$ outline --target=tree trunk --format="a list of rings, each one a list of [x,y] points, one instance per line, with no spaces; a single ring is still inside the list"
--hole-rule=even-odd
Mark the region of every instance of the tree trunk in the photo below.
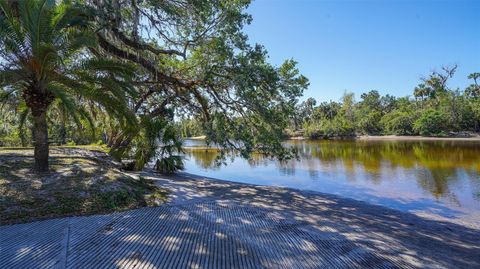
[[[31,110],[33,121],[32,135],[34,147],[34,170],[38,172],[46,172],[49,168],[48,162],[49,152],[48,136],[47,115],[47,111],[49,106],[54,99],[54,95],[41,87],[41,83],[37,81],[33,81],[32,85],[23,91],[23,97],[27,105]]]
[[[33,127],[34,133],[33,131],[34,145],[34,157],[35,161],[34,166],[34,170],[40,172],[44,172],[48,171],[49,167],[48,161],[49,155],[48,132],[46,113],[46,110],[41,109],[43,110],[39,111],[32,111],[33,117]]]

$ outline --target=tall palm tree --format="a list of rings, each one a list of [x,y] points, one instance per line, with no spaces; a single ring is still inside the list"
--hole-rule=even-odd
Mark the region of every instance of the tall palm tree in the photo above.
[[[24,101],[32,116],[34,153],[34,169],[41,172],[48,171],[48,159],[49,153],[47,115],[50,106],[55,99],[61,99],[62,104],[74,112],[76,100],[84,98],[97,102],[112,114],[131,123],[135,123],[135,118],[128,113],[127,96],[136,94],[128,82],[133,73],[132,67],[106,59],[98,59],[93,56],[97,45],[96,35],[90,28],[90,13],[83,7],[66,1],[58,4],[53,0],[0,0],[0,86],[1,94],[7,96],[13,93]]]

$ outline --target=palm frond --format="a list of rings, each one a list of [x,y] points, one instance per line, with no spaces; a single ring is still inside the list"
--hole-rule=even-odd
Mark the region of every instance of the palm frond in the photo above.
[[[73,27],[86,28],[89,26],[89,18],[93,16],[93,11],[89,8],[84,6],[74,5],[63,2],[58,5],[55,10],[55,14],[51,21],[52,28],[56,31],[62,31],[62,29]]]
[[[112,94],[111,89],[106,88],[101,85],[94,85],[91,80],[87,76],[82,78],[81,82],[60,74],[56,74],[53,78],[55,81],[63,85],[67,88],[79,95],[96,102],[101,105],[110,113],[115,117],[120,120],[126,120],[129,124],[136,125],[136,118],[129,109],[125,99],[124,98],[120,98]]]
[[[4,70],[0,70],[0,88],[2,88],[9,85],[13,85],[19,83],[17,82],[22,81],[23,78],[20,70],[15,70],[8,69]]]
[[[64,112],[68,112],[68,117],[74,121],[77,126],[88,125],[95,133],[95,127],[91,111],[84,106],[90,102],[109,118],[115,118],[119,126],[134,129],[137,125],[137,120],[129,105],[130,100],[137,98],[137,90],[131,82],[137,71],[133,66],[111,59],[97,57],[89,49],[98,47],[96,34],[92,29],[93,10],[84,8],[82,1],[29,0],[16,1],[14,6],[7,0],[0,0],[0,56],[2,63],[0,70],[0,82],[1,96],[9,99],[8,104],[18,106],[21,118],[20,126],[22,130],[30,112],[34,109],[47,109],[50,119],[64,118]],[[41,102],[30,102],[36,98],[46,98]],[[39,90],[40,96],[31,93]],[[47,105],[39,108],[35,104]]]

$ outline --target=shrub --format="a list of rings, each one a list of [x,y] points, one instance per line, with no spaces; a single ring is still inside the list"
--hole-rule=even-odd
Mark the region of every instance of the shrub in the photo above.
[[[66,145],[69,146],[76,146],[76,142],[74,141],[68,141]]]
[[[380,112],[376,111],[372,111],[370,112],[358,117],[358,121],[357,125],[358,127],[358,131],[362,134],[377,134],[381,133],[382,129],[382,125],[380,123],[381,117],[382,119],[382,115]]]
[[[380,122],[384,129],[384,134],[405,135],[412,135],[416,133],[413,129],[413,124],[416,118],[415,114],[408,112],[404,111],[400,111],[396,110],[398,111],[393,111],[383,116]]]
[[[305,135],[309,137],[314,139],[319,138],[346,137],[353,136],[355,135],[355,128],[353,124],[349,121],[343,117],[339,116],[332,119],[324,119],[319,122],[311,122],[304,125]]]
[[[321,129],[321,126],[316,122],[307,122],[309,123],[305,123],[303,127],[304,129],[304,135],[310,138],[315,139],[319,138],[323,136]]]
[[[322,126],[321,129],[324,136],[328,138],[333,137],[343,137],[354,136],[355,134],[355,129],[353,125],[343,117],[336,117],[332,120],[329,120],[322,122]]]
[[[448,115],[442,112],[429,109],[422,114],[419,119],[416,120],[412,128],[418,133],[423,136],[443,136],[447,135],[449,128],[450,124],[449,123],[449,119]]]

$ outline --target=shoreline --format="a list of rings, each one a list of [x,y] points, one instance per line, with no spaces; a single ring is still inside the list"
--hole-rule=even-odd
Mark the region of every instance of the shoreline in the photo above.
[[[359,268],[387,267],[392,268],[452,268],[467,269],[480,267],[480,261],[478,241],[480,229],[450,222],[430,219],[422,216],[336,195],[289,188],[240,183],[183,173],[167,177],[149,170],[128,174],[154,181],[156,185],[170,190],[170,201],[157,207],[147,207],[110,214],[62,218],[0,227],[5,239],[0,242],[5,267],[19,267],[26,264],[33,264],[37,267],[49,267],[61,263],[73,268],[100,264],[105,267],[146,268],[190,268],[193,263],[203,268],[315,268]],[[36,252],[25,252],[26,248],[34,248]]]
[[[444,137],[415,136],[408,136],[386,135],[385,136],[379,135],[364,135],[348,137],[340,137],[328,139],[317,138],[317,139],[301,136],[296,136],[288,137],[283,141],[294,140],[302,140],[315,141],[330,140],[334,141],[339,140],[343,140],[350,141],[348,140],[369,141],[480,141],[480,134],[474,134],[474,135],[467,137],[458,136]],[[185,137],[184,140],[205,140],[206,136],[198,136],[196,137]]]
[[[366,141],[370,140],[373,141],[428,141],[480,141],[480,136],[462,137],[436,137],[414,136],[401,136],[390,135],[386,136],[359,136],[355,138],[355,140]]]
[[[299,189],[291,187],[266,185],[255,184],[216,178],[194,174],[186,172],[182,172],[172,175],[162,175],[158,174],[153,171],[147,170],[146,173],[153,177],[162,177],[171,180],[183,180],[187,179],[200,182],[203,186],[205,181],[210,181],[214,183],[220,183],[229,185],[233,187],[243,186],[241,187],[259,188],[268,192],[274,193],[278,192],[295,193],[306,196],[317,197],[336,200],[365,210],[378,212],[391,212],[396,215],[401,216],[406,216],[411,215],[430,221],[446,223],[453,225],[459,225],[480,231],[480,219],[474,221],[455,218],[450,218],[420,210],[416,212],[405,211],[396,208],[392,208],[387,206],[357,199],[342,195],[329,193],[306,189]]]
[[[334,137],[329,139],[327,138],[319,138],[315,139],[307,137],[300,136],[292,137],[287,138],[286,140],[292,140],[321,141],[327,140],[338,141],[343,141],[341,140],[348,141],[480,141],[480,135],[475,135],[467,137],[456,136],[448,137],[440,137],[418,136],[408,136],[386,135],[385,136],[379,135],[359,135],[361,136],[341,137]]]

